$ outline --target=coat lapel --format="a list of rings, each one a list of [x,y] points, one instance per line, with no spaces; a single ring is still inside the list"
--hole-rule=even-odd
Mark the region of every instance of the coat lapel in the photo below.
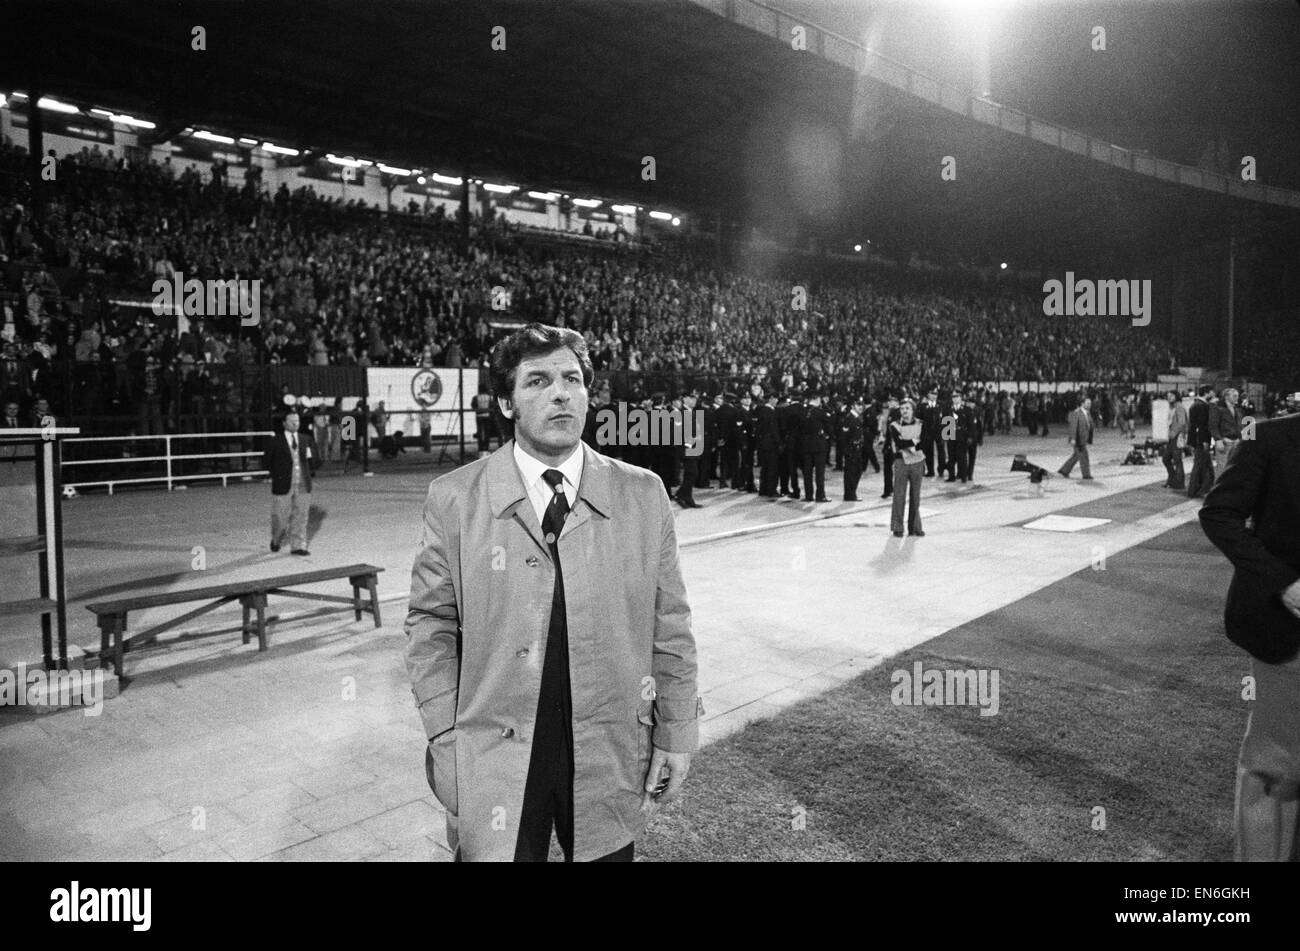
[[[590,521],[594,514],[602,518],[609,518],[612,513],[611,497],[612,467],[609,458],[597,453],[586,443],[582,444],[584,461],[577,502],[566,520],[561,535],[562,540]]]
[[[549,559],[550,555],[549,548],[544,544],[542,529],[532,505],[528,501],[528,493],[513,455],[514,442],[510,441],[493,453],[488,459],[486,477],[490,505],[495,518],[513,520],[519,524]]]

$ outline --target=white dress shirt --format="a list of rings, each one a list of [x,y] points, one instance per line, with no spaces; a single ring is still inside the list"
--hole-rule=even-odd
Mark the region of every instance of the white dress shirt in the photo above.
[[[555,492],[542,476],[546,471],[553,468],[557,469],[565,476],[562,485],[570,510],[575,505],[583,467],[582,442],[578,444],[570,455],[556,467],[546,464],[530,455],[515,440],[513,448],[514,457],[539,523],[543,521],[545,512]]]

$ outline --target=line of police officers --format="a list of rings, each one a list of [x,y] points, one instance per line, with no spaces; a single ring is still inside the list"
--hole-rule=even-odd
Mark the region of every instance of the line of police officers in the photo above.
[[[827,407],[824,395],[815,389],[786,391],[765,390],[756,383],[750,392],[705,394],[693,390],[671,400],[662,392],[633,403],[646,410],[703,411],[702,452],[688,454],[678,428],[670,446],[599,445],[596,414],[610,403],[607,389],[593,394],[583,438],[595,449],[658,473],[672,498],[683,508],[700,507],[693,496],[694,488],[728,488],[774,500],[783,498],[828,503],[824,478],[828,464],[844,474],[843,501],[858,501],[858,485],[868,466],[884,475],[882,499],[892,497],[895,430],[889,426],[900,418],[898,397],[868,404],[861,395],[833,395]],[[984,426],[979,414],[957,389],[941,400],[938,388],[932,387],[915,404],[927,477],[947,476],[946,482],[973,482],[978,447],[983,444]],[[756,485],[754,467],[760,470]]]

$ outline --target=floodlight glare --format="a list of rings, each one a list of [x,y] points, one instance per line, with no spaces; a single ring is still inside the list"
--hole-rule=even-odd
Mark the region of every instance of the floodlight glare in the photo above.
[[[38,107],[50,111],[68,114],[75,114],[81,112],[78,108],[69,104],[63,103],[49,97],[42,97],[38,102]]]

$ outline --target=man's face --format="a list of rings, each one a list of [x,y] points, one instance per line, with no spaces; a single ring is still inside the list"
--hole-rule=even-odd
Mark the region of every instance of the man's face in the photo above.
[[[294,412],[285,414],[284,425],[285,432],[295,433],[299,430],[300,424],[300,419],[298,413]]]
[[[962,396],[958,393],[954,393],[952,397],[952,404],[954,409],[959,409],[962,405]]]
[[[907,424],[911,423],[913,419],[914,409],[912,403],[903,403],[900,408],[900,419],[902,423]]]
[[[1082,409],[1087,413],[1090,409],[1092,404],[1091,399],[1085,398],[1082,404]]]
[[[4,405],[4,413],[7,418],[17,418],[19,411],[19,407],[17,403],[9,402]]]
[[[524,359],[517,368],[511,400],[499,400],[502,414],[514,420],[516,438],[523,449],[538,458],[566,456],[575,447],[580,439],[588,407],[588,393],[583,380],[582,369],[574,352],[566,346],[547,354]]]
[[[1239,394],[1237,390],[1233,389],[1224,390],[1223,396],[1224,402],[1231,406],[1235,406],[1238,402]]]
[[[42,418],[49,414],[49,402],[43,399],[36,400],[35,409],[35,415],[40,418]]]

